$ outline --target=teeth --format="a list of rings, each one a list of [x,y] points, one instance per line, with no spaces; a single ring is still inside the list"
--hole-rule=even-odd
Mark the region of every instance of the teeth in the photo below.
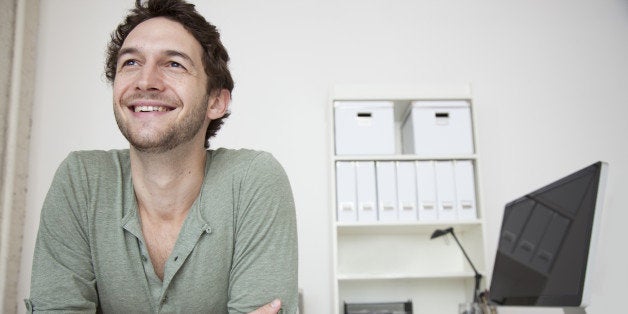
[[[168,111],[168,108],[161,106],[135,106],[134,111],[137,112],[151,112],[155,111],[162,112]]]

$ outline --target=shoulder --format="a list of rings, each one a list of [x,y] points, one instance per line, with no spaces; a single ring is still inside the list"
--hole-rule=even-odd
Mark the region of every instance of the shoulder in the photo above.
[[[91,150],[89,151],[72,151],[59,166],[58,172],[66,173],[70,176],[78,175],[83,176],[87,179],[103,177],[106,177],[123,172],[130,167],[129,150],[111,150],[107,151],[99,150]]]
[[[85,162],[89,163],[102,162],[106,164],[115,160],[129,159],[129,149],[123,149],[121,150],[90,150],[74,151],[70,152],[66,160],[73,162]]]
[[[215,183],[219,182],[230,186],[238,191],[239,195],[257,195],[263,191],[275,191],[271,194],[290,195],[291,191],[289,179],[284,169],[274,156],[268,152],[242,149],[238,150],[219,149],[215,151],[210,151],[212,155],[208,172],[206,174],[207,180]]]
[[[121,186],[124,177],[128,177],[129,169],[128,152],[122,151],[74,151],[68,155],[58,168],[52,181],[42,208],[42,221],[47,221],[53,225],[60,225],[59,220],[67,219],[67,217],[74,217],[80,220],[80,226],[87,226],[93,211],[97,209],[97,201],[101,200],[110,205],[112,199],[116,196],[116,192]]]
[[[245,176],[253,174],[257,174],[284,173],[283,168],[274,156],[270,153],[263,151],[244,149],[240,149],[236,150],[220,148],[220,149],[207,151],[211,159],[211,164],[210,168],[219,169],[228,169],[228,171],[238,173]]]

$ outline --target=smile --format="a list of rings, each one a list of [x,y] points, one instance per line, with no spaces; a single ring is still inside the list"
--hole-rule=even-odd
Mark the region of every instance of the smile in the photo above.
[[[139,106],[134,106],[133,109],[134,112],[164,112],[172,110],[172,109],[169,108],[164,106],[152,106],[140,105],[142,106],[137,105]]]

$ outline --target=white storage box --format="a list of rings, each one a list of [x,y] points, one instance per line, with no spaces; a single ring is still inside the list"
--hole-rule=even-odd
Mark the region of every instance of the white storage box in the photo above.
[[[377,201],[376,178],[375,163],[374,161],[358,161],[354,163],[356,167],[357,193],[357,219],[361,222],[372,222],[377,221],[378,217],[377,209],[376,205]]]
[[[456,207],[459,220],[470,220],[477,219],[476,198],[474,173],[473,164],[471,160],[459,160],[454,162],[455,184],[457,199]]]
[[[337,212],[337,222],[353,222],[357,221],[357,190],[356,167],[355,162],[351,161],[337,161],[336,166]]]
[[[462,100],[444,100],[440,101],[412,101],[410,109],[402,125],[402,149],[404,154],[414,154],[428,156],[455,155],[474,154],[474,147],[472,137],[472,131],[470,107],[469,102]]]
[[[334,105],[335,107],[335,147],[337,155],[390,154],[395,154],[394,122],[393,103],[390,101],[336,101]]]

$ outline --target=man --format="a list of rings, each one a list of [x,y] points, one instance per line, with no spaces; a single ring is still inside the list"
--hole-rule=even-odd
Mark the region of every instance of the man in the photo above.
[[[30,312],[50,311],[126,313],[152,312],[211,313],[295,313],[297,305],[297,250],[294,206],[288,180],[282,168],[270,154],[246,150],[207,150],[208,139],[216,133],[227,115],[233,84],[227,65],[229,58],[214,27],[195,11],[194,6],[179,0],[152,0],[142,3],[138,0],[135,8],[117,28],[109,45],[106,73],[113,86],[113,109],[119,128],[130,144],[129,150],[75,152],[70,154],[58,169],[43,206],[33,265],[31,298],[25,302]]]

